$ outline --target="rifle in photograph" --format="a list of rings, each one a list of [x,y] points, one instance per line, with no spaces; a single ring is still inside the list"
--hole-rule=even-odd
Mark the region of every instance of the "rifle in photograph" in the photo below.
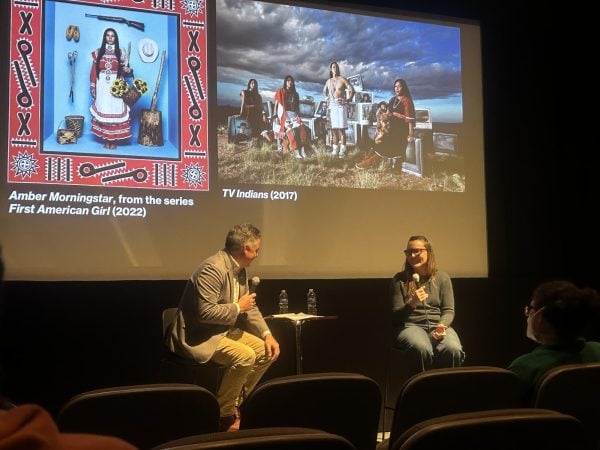
[[[85,16],[87,17],[96,18],[100,20],[110,21],[114,22],[123,23],[130,27],[133,27],[142,31],[145,31],[145,25],[144,23],[126,19],[127,18],[116,16],[105,16],[89,14],[86,13]]]

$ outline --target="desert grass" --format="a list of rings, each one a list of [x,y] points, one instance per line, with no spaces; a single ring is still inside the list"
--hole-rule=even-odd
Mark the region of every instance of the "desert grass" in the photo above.
[[[238,143],[228,143],[226,134],[219,133],[218,138],[218,175],[221,182],[260,185],[357,188],[362,189],[379,189],[459,192],[466,190],[464,176],[456,173],[435,172],[429,176],[420,177],[400,171],[398,167],[394,168],[387,162],[381,162],[379,166],[367,169],[359,169],[354,166],[364,157],[364,153],[351,147],[344,160],[329,154],[324,144],[316,144],[309,153],[309,157],[305,159],[296,159],[292,153],[284,154],[276,152],[275,144],[255,139]]]

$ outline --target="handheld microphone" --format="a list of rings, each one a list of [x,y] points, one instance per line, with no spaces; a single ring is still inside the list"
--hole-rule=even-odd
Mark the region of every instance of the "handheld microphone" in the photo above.
[[[412,278],[416,285],[417,289],[420,287],[420,275],[417,273],[413,273],[412,276]]]
[[[419,289],[420,287],[420,275],[417,273],[412,273],[412,278],[416,285],[416,288]],[[422,303],[425,310],[426,321],[427,323],[428,328],[429,328],[428,309],[426,302],[426,299],[421,302]]]
[[[254,276],[250,281],[249,290],[250,293],[255,293],[257,288],[260,283],[260,279],[258,276]]]

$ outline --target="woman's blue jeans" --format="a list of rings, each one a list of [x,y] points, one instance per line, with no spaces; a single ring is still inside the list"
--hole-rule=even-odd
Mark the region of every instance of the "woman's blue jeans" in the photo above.
[[[433,368],[457,367],[462,365],[465,355],[458,335],[452,327],[446,328],[446,335],[440,340],[436,340],[432,336],[435,327],[431,325],[429,327],[425,324],[406,323],[400,330],[396,338],[395,347],[399,349],[407,352],[410,367],[407,372],[411,375]]]

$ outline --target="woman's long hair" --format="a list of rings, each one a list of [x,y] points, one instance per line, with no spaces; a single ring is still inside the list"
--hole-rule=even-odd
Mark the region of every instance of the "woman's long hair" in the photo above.
[[[290,75],[286,75],[284,79],[283,86],[284,91],[287,91],[291,96],[292,94],[293,99],[292,103],[295,110],[291,110],[298,113],[297,108],[299,108],[299,95],[296,90],[294,78]],[[286,82],[291,79],[291,86],[289,90],[286,89]]]
[[[247,90],[250,91],[251,83],[254,82],[255,84],[255,89],[258,94],[259,87],[258,89],[258,83],[256,79],[249,79],[248,83],[247,84]]]
[[[339,65],[338,63],[334,61],[330,65],[329,78],[333,78],[333,71],[330,69],[335,65],[337,68],[337,74],[340,75],[341,75]]]
[[[250,79],[247,84],[247,87],[244,93],[245,96],[251,97],[256,100],[260,99],[261,97],[260,98],[258,83],[256,79]],[[252,82],[256,83],[255,84],[255,89],[251,91],[250,87]]]
[[[399,82],[401,84],[402,88],[402,95],[408,97],[411,101],[412,102],[413,101],[412,96],[409,89],[407,84],[405,80],[400,78],[395,80],[393,86],[395,86],[395,84]]]
[[[283,88],[286,89],[286,84],[288,80],[291,80],[291,86],[289,91],[295,93],[296,93],[295,82],[294,78],[290,75],[286,75],[283,82]]]
[[[110,31],[114,32],[115,38],[115,44],[114,42],[115,50],[115,54],[117,58],[117,78],[122,78],[121,59],[121,52],[119,44],[119,40],[118,35],[115,29],[111,28],[107,28],[104,32],[101,46],[98,52],[96,62],[96,79],[99,79],[100,75],[100,68],[98,63],[104,55],[106,51],[106,44],[107,46],[106,38],[106,34]]]

